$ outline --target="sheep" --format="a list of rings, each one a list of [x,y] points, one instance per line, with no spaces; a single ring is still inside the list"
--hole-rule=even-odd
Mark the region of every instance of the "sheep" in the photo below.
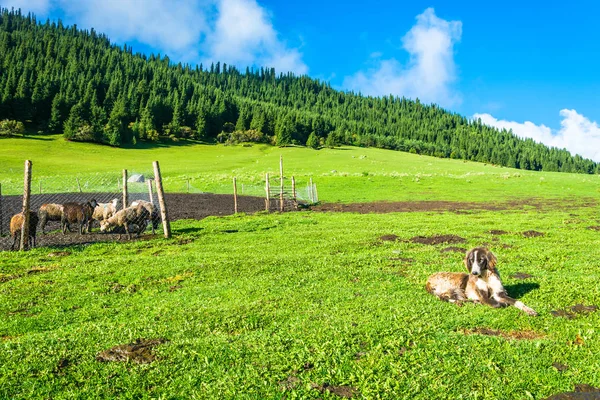
[[[21,238],[22,229],[24,221],[24,215],[22,212],[17,214],[13,215],[10,221],[10,232],[13,239],[11,250],[14,250],[17,242],[17,238]],[[29,211],[29,236],[27,241],[27,245],[31,247],[35,247],[36,243],[36,233],[38,221],[38,214],[32,211]]]
[[[92,200],[83,204],[71,202],[63,204],[63,212],[61,220],[61,227],[64,235],[68,229],[70,232],[70,224],[75,222],[78,226],[79,233],[82,234],[86,232],[89,233],[91,220],[94,209],[97,204],[95,200]]]
[[[45,236],[45,232],[44,230],[46,225],[48,221],[61,221],[63,212],[63,206],[59,204],[48,203],[42,205],[38,211],[40,222],[41,231]]]
[[[118,208],[118,201],[120,201],[116,198],[111,201],[112,202],[106,203],[96,203],[92,216],[92,219],[99,221],[99,222],[107,219],[113,216],[117,212]],[[94,201],[96,200],[91,200]]]
[[[132,238],[130,229],[135,227],[131,225],[137,226],[139,230],[136,233],[140,234],[145,229],[149,215],[148,211],[140,203],[136,206],[131,206],[125,209],[116,212],[113,216],[106,220],[101,221],[101,225],[100,228],[101,232],[105,232],[112,231],[116,229],[123,228],[130,239]]]
[[[136,200],[130,204],[132,206],[136,206],[140,204],[148,211],[150,218],[152,230],[152,234],[155,234],[155,230],[160,222],[161,218],[158,209],[152,203],[144,200]]]

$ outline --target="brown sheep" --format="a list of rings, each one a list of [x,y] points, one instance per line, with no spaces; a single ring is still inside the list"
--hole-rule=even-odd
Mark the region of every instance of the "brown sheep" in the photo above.
[[[14,250],[15,246],[17,242],[17,237],[20,241],[21,233],[24,221],[24,214],[21,212],[13,216],[10,221],[10,232],[13,239],[11,250]],[[32,211],[29,211],[29,236],[26,244],[30,247],[35,247],[36,243],[36,233],[38,221],[38,214]]]
[[[143,200],[137,200],[131,203],[132,207],[133,206],[141,205],[148,211],[150,218],[152,230],[152,234],[155,234],[155,229],[157,229],[161,219],[159,212],[155,206],[151,203],[147,201]]]
[[[90,231],[90,225],[94,209],[97,203],[94,199],[89,202],[82,204],[71,202],[63,204],[63,214],[61,220],[61,227],[64,235],[68,230],[71,231],[70,224],[74,223],[77,224],[79,233],[82,234]]]
[[[130,240],[132,239],[130,228],[134,225],[139,228],[138,235],[145,229],[149,215],[147,210],[141,205],[133,206],[119,211],[113,216],[107,220],[101,221],[101,232],[106,232],[121,228],[124,229]]]
[[[46,234],[44,230],[46,225],[48,221],[61,221],[63,212],[63,206],[59,204],[47,203],[49,204],[43,204],[40,208],[38,213],[40,221],[40,225],[42,234]]]

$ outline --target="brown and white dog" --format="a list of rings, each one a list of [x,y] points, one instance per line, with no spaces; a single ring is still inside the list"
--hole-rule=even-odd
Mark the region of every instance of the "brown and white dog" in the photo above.
[[[538,316],[537,312],[519,301],[508,296],[503,286],[496,266],[497,260],[494,254],[486,248],[478,247],[467,252],[464,262],[469,274],[464,273],[440,272],[432,275],[427,279],[426,290],[430,293],[435,295],[442,300],[457,303],[469,301],[488,305],[495,308],[505,307],[512,305],[532,316]]]

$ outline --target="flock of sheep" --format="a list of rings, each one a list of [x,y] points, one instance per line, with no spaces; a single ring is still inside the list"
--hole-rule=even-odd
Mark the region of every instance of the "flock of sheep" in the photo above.
[[[39,222],[42,233],[45,234],[44,230],[48,221],[60,221],[61,229],[64,235],[71,230],[72,224],[77,227],[79,234],[90,233],[94,220],[99,222],[101,232],[124,233],[131,239],[131,233],[141,234],[147,227],[150,221],[153,235],[160,221],[159,212],[153,204],[144,200],[136,200],[128,207],[121,210],[118,209],[118,199],[114,199],[108,203],[99,203],[92,199],[85,203],[68,202],[63,204],[48,203],[41,206],[38,212],[30,211],[29,224],[29,234],[28,243],[30,247],[35,247],[37,227]],[[14,250],[17,242],[20,238],[25,215],[21,212],[12,216],[10,223],[10,231],[13,242],[10,250]]]

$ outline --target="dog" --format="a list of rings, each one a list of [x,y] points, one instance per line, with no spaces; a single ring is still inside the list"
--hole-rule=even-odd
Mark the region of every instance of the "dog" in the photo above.
[[[427,279],[426,290],[430,293],[435,295],[442,300],[460,304],[465,301],[470,301],[487,305],[496,308],[514,306],[531,316],[538,316],[537,312],[519,301],[508,296],[502,284],[499,273],[496,267],[497,261],[496,256],[485,247],[477,247],[467,252],[464,262],[469,274],[464,273],[440,272],[432,275]]]

